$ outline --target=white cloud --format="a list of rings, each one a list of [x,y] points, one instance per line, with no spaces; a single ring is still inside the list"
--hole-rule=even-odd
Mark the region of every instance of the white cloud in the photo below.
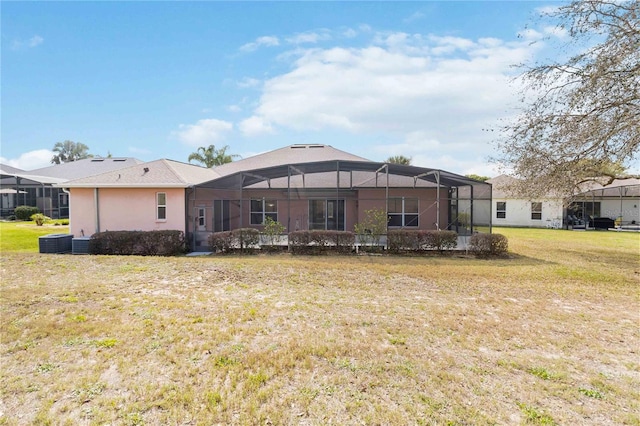
[[[178,130],[171,133],[172,137],[190,146],[205,146],[210,144],[214,144],[219,141],[224,139],[227,133],[233,129],[233,124],[226,121],[214,119],[205,119],[197,121],[195,124],[186,125],[181,123]]]
[[[260,47],[264,46],[269,47],[277,46],[280,44],[278,37],[272,36],[263,36],[258,38],[253,42],[245,44],[240,47],[240,50],[246,52],[251,52],[256,50]]]
[[[418,20],[420,20],[425,17],[425,14],[419,11],[418,11],[416,12],[415,12],[404,20],[405,23],[409,23],[414,22]]]
[[[40,45],[44,42],[44,38],[38,35],[34,35],[34,36],[26,40],[17,39],[12,42],[11,47],[12,50],[19,50],[27,48],[34,48]]]
[[[266,134],[273,134],[274,130],[269,122],[263,118],[259,116],[253,116],[249,118],[242,121],[239,125],[239,130],[246,136],[253,137]]]
[[[358,35],[357,31],[351,28],[347,28],[342,32],[342,36],[346,38],[353,38],[357,36]]]
[[[569,35],[567,30],[568,29],[557,26],[548,26],[543,29],[544,34],[548,35],[553,36],[559,39],[565,39],[569,37]]]
[[[18,158],[12,159],[8,159],[0,156],[0,163],[4,164],[24,170],[31,170],[51,166],[51,160],[54,154],[52,151],[45,149],[41,149],[32,151],[21,154]]]
[[[287,43],[299,45],[297,44],[318,43],[319,41],[323,41],[330,40],[332,37],[330,31],[323,29],[318,31],[313,32],[313,31],[295,34],[295,35],[286,39]]]
[[[509,42],[493,38],[471,39],[399,33],[387,33],[374,35],[374,44],[363,48],[334,47],[298,50],[290,71],[264,81],[260,99],[251,116],[239,126],[243,133],[250,135],[272,132],[276,128],[313,132],[327,130],[362,135],[386,135],[387,140],[397,139],[401,142],[393,148],[386,146],[388,155],[409,155],[428,162],[425,166],[439,166],[444,153],[452,153],[446,164],[456,164],[455,171],[472,169],[479,159],[492,155],[490,142],[493,135],[481,130],[496,124],[517,102],[516,89],[510,81],[514,71],[511,65],[525,61],[542,47],[541,43],[530,44],[529,39]]]
[[[236,85],[241,88],[249,88],[258,86],[260,84],[260,80],[253,78],[246,77],[241,80],[236,82]]]

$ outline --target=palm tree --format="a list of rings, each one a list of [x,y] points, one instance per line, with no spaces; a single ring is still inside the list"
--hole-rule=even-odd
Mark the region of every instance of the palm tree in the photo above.
[[[89,147],[82,143],[76,143],[66,139],[64,142],[58,142],[54,145],[53,152],[58,153],[51,158],[51,163],[56,164],[71,162],[87,158],[94,157],[88,153]]]
[[[196,152],[191,153],[187,159],[190,163],[194,160],[204,165],[208,168],[213,168],[213,167],[232,162],[234,158],[240,157],[239,155],[225,154],[229,147],[228,145],[216,150],[215,145],[210,145],[207,147],[199,147]]]
[[[406,165],[411,165],[412,158],[410,157],[406,157],[402,155],[398,155],[396,156],[392,156],[388,158],[385,162],[388,163]]]

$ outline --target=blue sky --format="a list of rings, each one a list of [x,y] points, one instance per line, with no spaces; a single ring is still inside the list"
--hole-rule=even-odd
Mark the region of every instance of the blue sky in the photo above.
[[[512,64],[544,57],[549,39],[564,37],[536,18],[538,9],[549,6],[551,2],[212,2],[2,2],[1,9],[1,162],[28,170],[49,165],[53,144],[67,139],[87,144],[94,155],[130,156],[145,160],[168,158],[183,161],[200,146],[230,146],[229,152],[244,157],[296,143],[324,143],[378,162],[399,153],[413,158],[413,164],[461,173],[496,174],[495,166],[488,164],[496,132],[487,131],[514,115],[518,97]]]

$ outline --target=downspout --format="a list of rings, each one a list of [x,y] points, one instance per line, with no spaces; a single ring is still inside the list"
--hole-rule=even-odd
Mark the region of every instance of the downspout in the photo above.
[[[94,197],[95,219],[95,232],[98,233],[100,232],[100,224],[99,203],[99,188],[95,187],[97,188],[94,188]]]
[[[71,217],[71,195],[69,190],[65,188],[61,187],[60,189],[66,194],[67,194],[68,200],[68,211],[69,209],[68,216],[69,220]],[[61,216],[60,212],[61,208],[60,210],[59,196],[58,198],[58,214],[59,218]],[[82,236],[84,236],[84,233],[81,229],[82,233]],[[71,222],[72,221],[68,222],[71,223]]]
[[[193,227],[193,233],[192,231],[193,239],[193,245],[192,247],[195,252],[196,249],[197,240],[196,237],[196,221],[198,220],[197,215],[197,206],[196,208],[197,200],[197,196],[196,198],[197,192],[197,187],[194,187],[193,196],[194,194],[194,217],[192,222],[191,220],[191,223]],[[186,219],[188,222],[188,211],[190,210],[186,210]]]
[[[185,204],[184,209],[185,219],[184,217],[185,222],[184,227],[185,225],[184,233],[186,241],[188,241],[188,237],[189,223],[188,214],[189,208],[188,210],[189,202],[190,190],[194,188],[193,187],[193,186],[185,188]]]

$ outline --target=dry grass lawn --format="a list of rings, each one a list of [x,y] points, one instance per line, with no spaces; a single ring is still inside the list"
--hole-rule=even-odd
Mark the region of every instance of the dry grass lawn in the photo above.
[[[162,258],[53,255],[2,252],[0,316],[0,424],[107,424],[138,425],[285,424],[310,425],[391,424],[540,424],[593,425],[640,424],[639,234],[502,229],[510,239],[511,259],[481,260],[461,257],[292,257],[285,255],[236,257]]]

